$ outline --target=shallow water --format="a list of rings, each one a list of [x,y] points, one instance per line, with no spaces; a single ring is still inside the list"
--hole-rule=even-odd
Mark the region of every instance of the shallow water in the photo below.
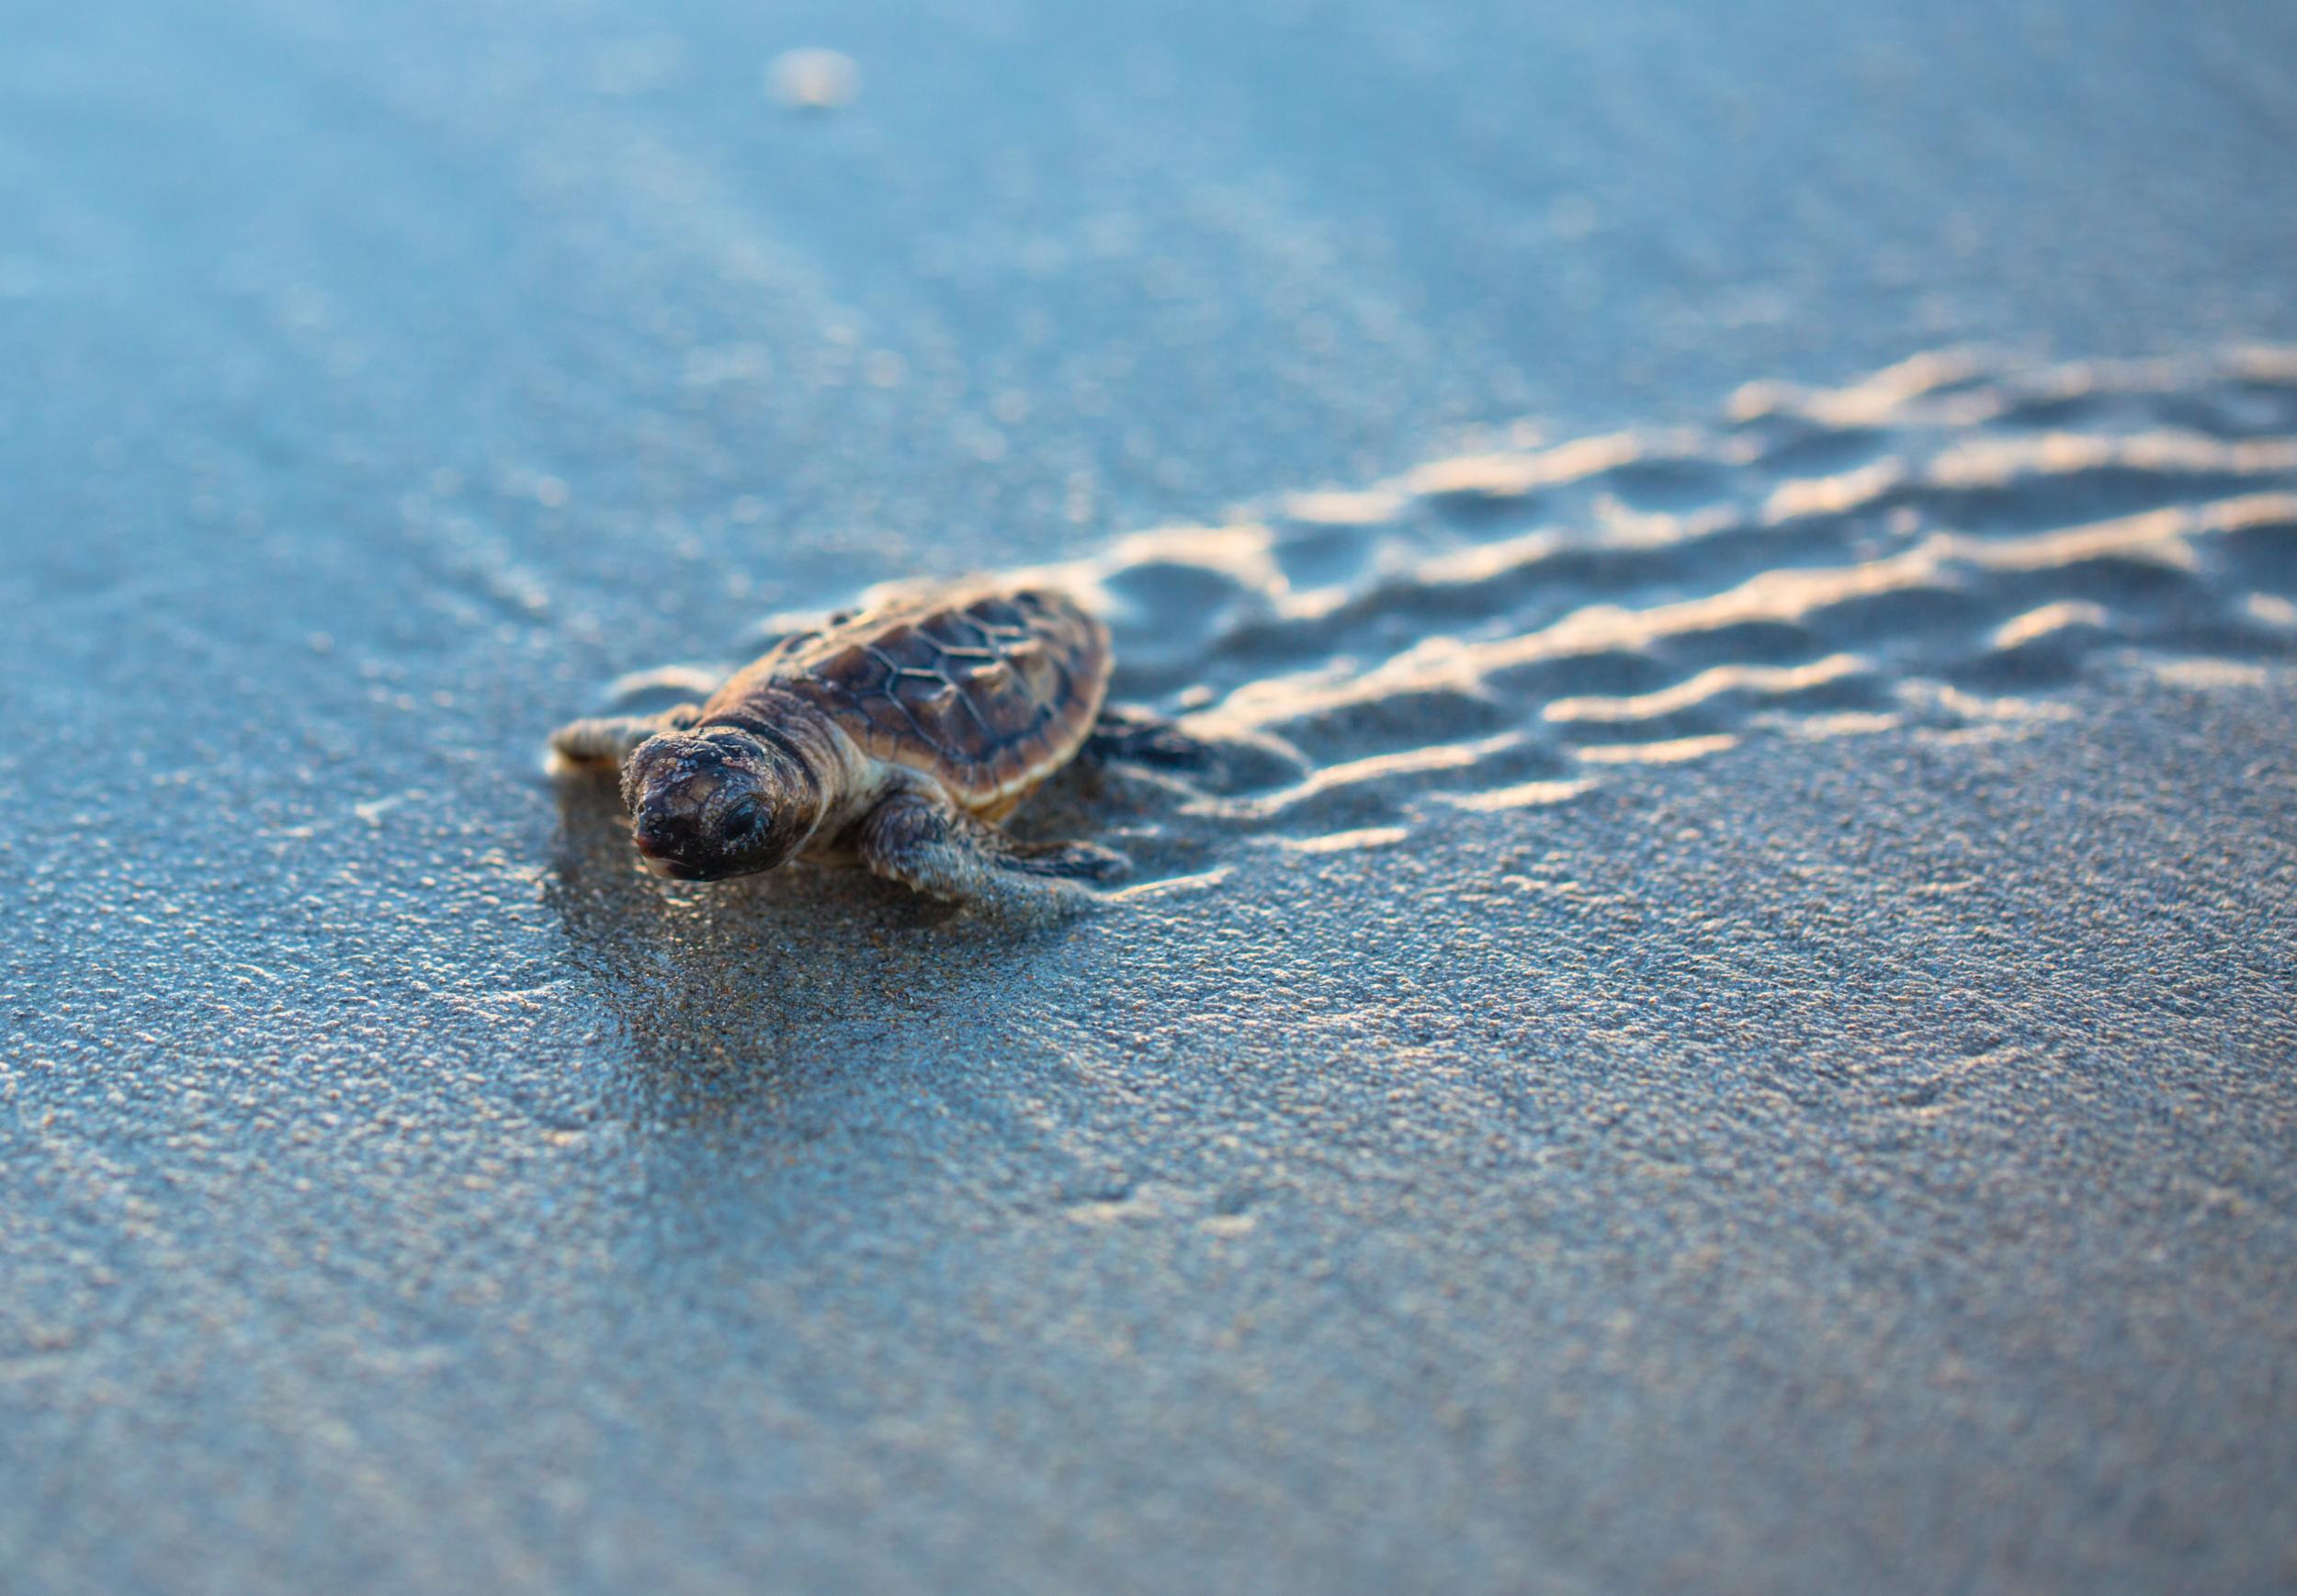
[[[2296,1498],[2297,1081],[2291,538],[2297,17],[2286,6],[938,6],[228,4],[52,9],[12,21],[0,69],[0,1584],[15,1590],[967,1589],[2262,1590],[2287,1584]],[[542,774],[545,732],[680,663],[722,667],[784,615],[906,578],[1042,567],[1099,595],[1121,630],[1121,687],[1219,743],[1222,776],[1071,775],[1024,823],[1121,843],[1139,870],[1102,913],[1019,939],[850,872],[674,888],[638,873],[606,791]],[[833,94],[792,94],[774,63],[822,47],[855,63]]]

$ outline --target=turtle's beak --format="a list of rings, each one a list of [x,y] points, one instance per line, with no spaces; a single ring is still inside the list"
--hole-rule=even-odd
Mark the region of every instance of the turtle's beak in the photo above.
[[[633,841],[645,868],[655,875],[671,879],[695,881],[711,879],[709,876],[685,864],[671,856],[641,829],[633,832]]]

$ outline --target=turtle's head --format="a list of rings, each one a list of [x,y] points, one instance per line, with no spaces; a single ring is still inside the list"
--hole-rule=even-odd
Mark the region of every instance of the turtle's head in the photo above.
[[[632,753],[623,772],[623,797],[634,821],[633,839],[648,868],[673,878],[707,881],[772,869],[791,856],[809,838],[822,810],[820,784],[804,762],[778,744],[738,729],[716,727],[695,732],[667,732],[650,739]]]

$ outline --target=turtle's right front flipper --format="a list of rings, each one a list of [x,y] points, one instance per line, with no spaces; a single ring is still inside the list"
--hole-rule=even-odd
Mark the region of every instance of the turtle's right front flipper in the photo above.
[[[883,800],[861,822],[857,841],[862,862],[875,873],[937,899],[965,902],[1002,919],[1039,923],[1082,911],[1095,900],[1085,881],[1107,879],[1126,868],[1122,857],[1087,843],[1065,843],[1021,849],[999,832],[942,800],[918,792],[902,792]]]
[[[651,716],[600,717],[578,720],[560,727],[549,736],[551,753],[570,764],[603,771],[618,771],[637,747],[661,732],[690,729],[698,719],[700,707],[689,704]]]

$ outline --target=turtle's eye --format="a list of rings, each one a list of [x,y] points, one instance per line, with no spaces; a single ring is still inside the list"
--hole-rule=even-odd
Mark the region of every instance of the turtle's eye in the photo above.
[[[729,811],[723,822],[723,833],[730,839],[744,838],[755,832],[763,823],[764,817],[761,805],[753,798],[741,803]]]

